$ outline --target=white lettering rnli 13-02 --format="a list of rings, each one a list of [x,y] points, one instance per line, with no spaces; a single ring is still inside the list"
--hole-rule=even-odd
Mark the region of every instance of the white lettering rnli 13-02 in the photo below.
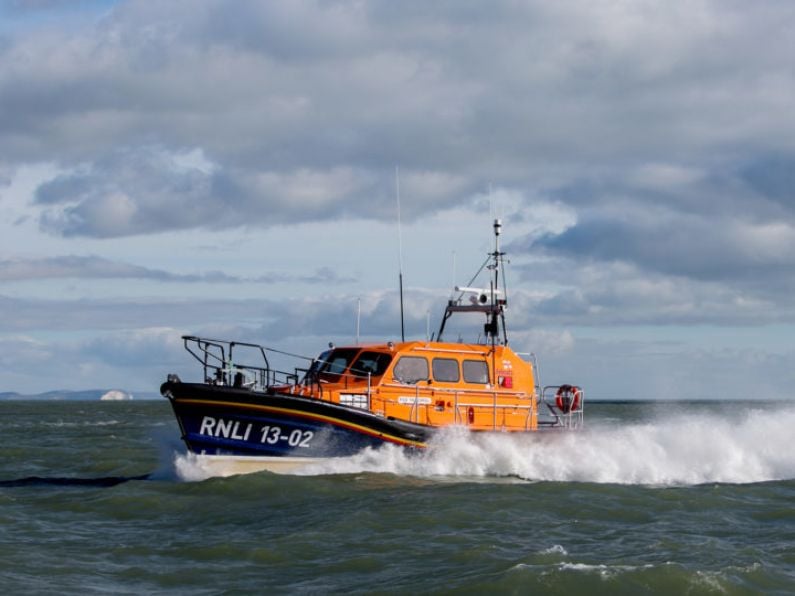
[[[254,424],[220,418],[204,416],[200,425],[199,434],[214,437],[218,437],[243,441],[248,441]],[[289,430],[283,430],[280,426],[261,426],[260,433],[260,442],[273,445],[283,443],[291,447],[310,447],[310,442],[314,435],[313,431],[297,429]]]

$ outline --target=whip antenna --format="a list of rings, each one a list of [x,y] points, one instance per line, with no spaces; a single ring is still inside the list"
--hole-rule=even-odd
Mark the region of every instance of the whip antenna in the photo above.
[[[358,346],[360,342],[360,332],[361,310],[361,300],[360,296],[357,300],[357,306],[356,329],[356,345]]]
[[[401,341],[405,341],[404,314],[403,285],[403,270],[402,247],[401,219],[400,200],[399,167],[395,166],[396,189],[397,211],[398,234],[399,250],[399,283],[401,330]]]

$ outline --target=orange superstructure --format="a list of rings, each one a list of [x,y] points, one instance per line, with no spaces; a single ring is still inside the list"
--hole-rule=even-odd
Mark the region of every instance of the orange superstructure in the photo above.
[[[435,427],[459,424],[474,430],[526,431],[536,429],[538,424],[536,388],[532,364],[524,360],[506,346],[480,345],[414,341],[391,344],[334,348],[319,357],[320,365],[310,372],[303,382],[279,390],[370,411],[377,415]]]

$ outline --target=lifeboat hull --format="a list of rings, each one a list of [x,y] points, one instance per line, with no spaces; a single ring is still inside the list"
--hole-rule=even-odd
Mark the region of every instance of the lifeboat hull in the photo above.
[[[248,462],[253,468],[281,470],[289,470],[327,458],[349,457],[367,448],[377,448],[388,443],[412,449],[423,449],[434,431],[432,427],[376,416],[368,411],[309,398],[275,392],[263,393],[235,387],[168,381],[161,386],[161,393],[169,399],[180,427],[183,440],[190,452],[200,455]]]

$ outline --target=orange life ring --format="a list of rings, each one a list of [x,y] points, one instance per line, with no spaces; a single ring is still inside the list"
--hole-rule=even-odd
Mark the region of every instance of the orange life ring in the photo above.
[[[561,385],[558,389],[555,399],[557,407],[564,413],[568,414],[579,409],[582,391],[579,387],[571,385]]]

